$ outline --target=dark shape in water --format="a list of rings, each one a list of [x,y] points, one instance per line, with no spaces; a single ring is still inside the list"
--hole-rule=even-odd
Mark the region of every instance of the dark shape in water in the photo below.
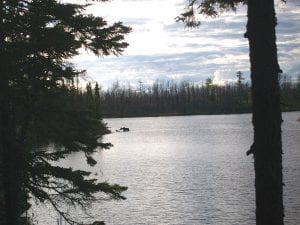
[[[130,129],[126,127],[121,127],[120,130],[124,132],[129,132]]]
[[[105,225],[105,222],[103,221],[96,221],[91,224],[93,225]]]

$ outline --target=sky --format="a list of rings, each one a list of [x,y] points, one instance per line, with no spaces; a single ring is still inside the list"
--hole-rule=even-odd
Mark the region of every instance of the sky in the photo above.
[[[236,12],[225,12],[215,18],[199,17],[202,23],[198,29],[188,29],[181,23],[175,22],[175,17],[184,11],[187,0],[115,0],[104,3],[94,3],[87,9],[87,13],[102,17],[110,23],[120,21],[126,25],[132,27],[133,31],[125,39],[130,44],[121,56],[96,57],[91,52],[83,52],[71,60],[78,68],[87,70],[86,80],[100,83],[103,88],[109,88],[115,80],[122,84],[135,86],[142,82],[147,85],[159,80],[187,81],[201,84],[209,77],[217,84],[223,84],[236,80],[236,72],[241,71],[246,79],[249,79],[249,53],[248,40],[243,37],[246,30],[247,14],[245,6],[240,6]],[[280,2],[276,2],[278,25],[276,29],[277,33],[277,42],[279,63],[284,73],[292,76],[294,80],[300,73],[300,0],[289,0],[287,4]]]

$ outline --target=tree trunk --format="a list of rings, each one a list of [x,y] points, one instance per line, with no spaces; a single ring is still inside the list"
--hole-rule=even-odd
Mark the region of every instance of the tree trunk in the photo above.
[[[0,176],[1,180],[0,189],[0,200],[1,198],[0,209],[4,210],[0,214],[0,216],[5,218],[0,218],[0,222],[9,225],[19,225],[20,207],[19,197],[21,188],[20,185],[22,177],[20,176],[19,163],[21,158],[19,149],[15,137],[15,126],[13,112],[11,108],[9,86],[10,60],[6,55],[4,27],[3,24],[3,19],[5,14],[4,10],[5,6],[2,0],[0,3],[0,73],[0,147]]]
[[[255,177],[256,199],[256,225],[284,225],[283,218],[284,216],[283,209],[282,156],[281,127],[282,120],[280,106],[280,90],[278,78],[280,71],[277,57],[276,36],[275,32],[276,20],[274,5],[274,0],[248,0],[248,20],[246,37],[249,39],[251,71],[253,108],[253,116],[252,120],[254,128],[254,142],[251,148],[254,155]]]
[[[19,198],[21,189],[20,186],[20,180],[19,171],[16,158],[16,155],[13,154],[16,152],[11,149],[6,149],[9,151],[5,151],[4,164],[3,173],[4,171],[4,187],[5,209],[5,215],[7,223],[7,224],[14,225],[18,225],[19,223],[20,212],[19,208],[21,203]]]
[[[20,214],[19,207],[19,196],[21,188],[20,184],[23,178],[20,169],[22,165],[20,150],[17,143],[15,132],[16,127],[13,121],[13,113],[10,108],[10,98],[8,89],[7,68],[4,67],[5,61],[0,67],[1,68],[0,95],[1,95],[0,102],[1,106],[0,113],[0,158],[0,162],[1,170],[0,168],[1,183],[0,188],[2,192],[1,194],[4,200],[1,204],[1,207],[4,207],[4,215],[6,224],[13,225],[17,225],[19,218]]]
[[[16,127],[14,122],[13,113],[10,107],[10,98],[8,88],[7,79],[5,79],[6,71],[1,70],[2,75],[0,83],[1,90],[0,93],[1,97],[0,104],[1,102],[0,119],[0,160],[0,169],[1,183],[0,188],[2,197],[4,201],[2,202],[0,207],[4,207],[4,215],[6,223],[5,224],[13,225],[17,225],[19,220],[20,212],[20,202],[21,184],[24,177],[24,171],[22,171],[23,164],[22,157],[20,149],[21,149],[15,134]],[[4,67],[1,65],[1,69]]]

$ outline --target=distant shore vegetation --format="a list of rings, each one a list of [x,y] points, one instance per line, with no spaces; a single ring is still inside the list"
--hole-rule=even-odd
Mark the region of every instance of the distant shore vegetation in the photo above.
[[[132,84],[122,85],[117,81],[111,87],[106,90],[102,90],[100,85],[88,83],[86,89],[82,91],[81,95],[87,95],[91,98],[98,96],[102,114],[104,118],[119,117],[159,116],[186,115],[221,114],[227,114],[250,113],[252,105],[251,90],[251,86],[248,82],[244,82],[240,72],[237,72],[237,81],[221,85],[214,84],[211,78],[207,78],[205,84],[198,84],[186,81],[178,82],[172,80],[168,81],[162,81],[158,80],[151,85],[145,85],[141,80],[136,88]],[[282,111],[296,111],[300,110],[300,75],[295,83],[289,76],[283,75],[280,80],[281,88],[281,105]]]

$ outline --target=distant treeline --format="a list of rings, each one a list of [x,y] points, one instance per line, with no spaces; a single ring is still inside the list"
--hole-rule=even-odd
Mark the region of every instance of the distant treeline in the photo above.
[[[243,81],[242,75],[238,73],[236,82],[225,84],[227,85],[215,85],[209,77],[203,85],[184,81],[179,83],[172,81],[155,81],[152,85],[145,86],[141,81],[139,86],[135,88],[129,85],[123,86],[116,82],[107,90],[100,90],[98,83],[95,90],[90,83],[87,86],[87,90],[86,94],[92,99],[91,93],[92,91],[94,96],[100,103],[103,117],[122,117],[145,116],[175,115],[210,114],[250,113],[252,101],[251,96],[251,87],[249,83]],[[282,111],[289,111],[300,110],[300,76],[297,82],[292,82],[288,76],[283,76],[281,80],[282,100]]]

